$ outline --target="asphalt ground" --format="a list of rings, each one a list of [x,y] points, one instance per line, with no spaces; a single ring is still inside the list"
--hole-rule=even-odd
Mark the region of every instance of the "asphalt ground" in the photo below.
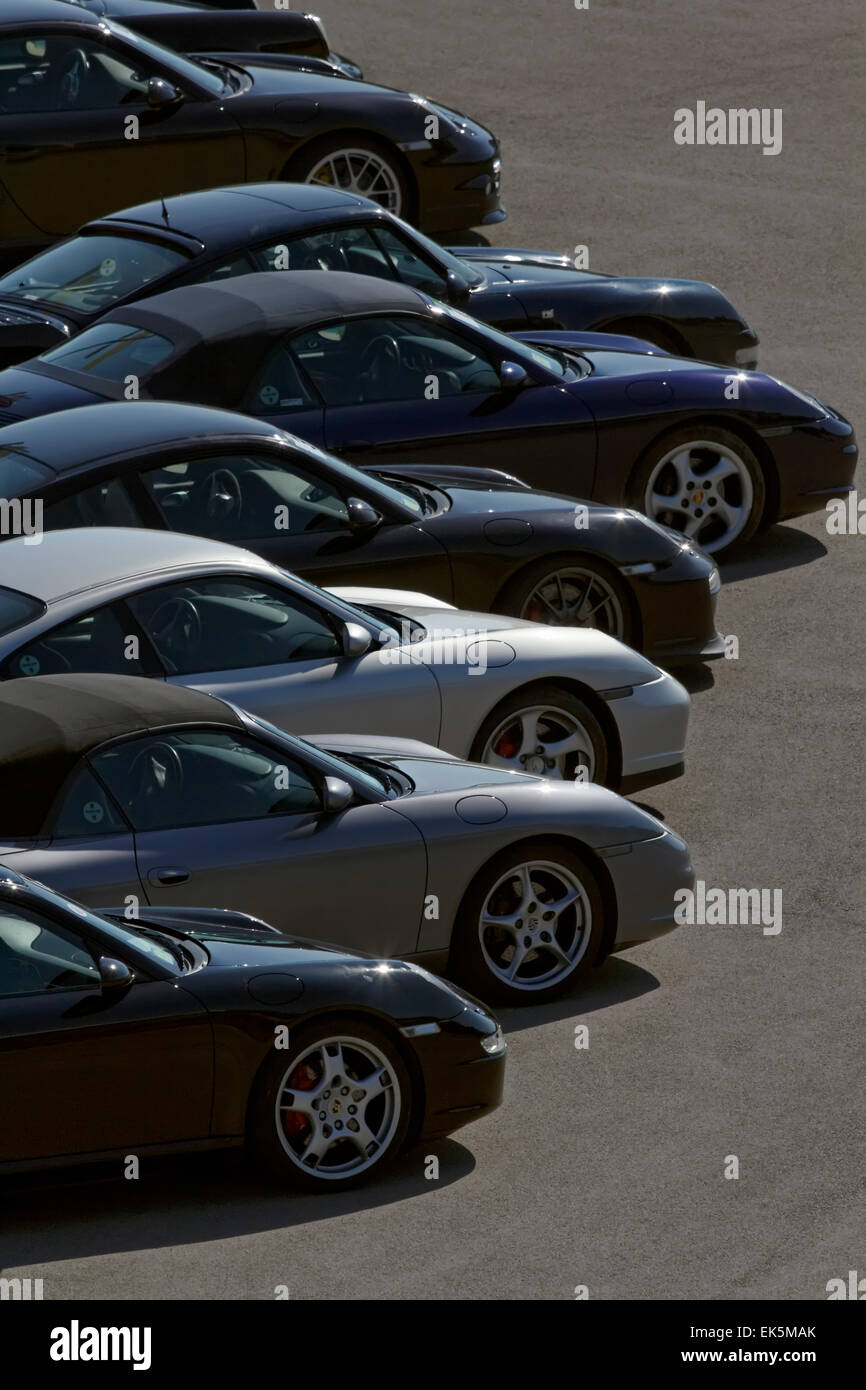
[[[15,1181],[0,1200],[0,1269],[44,1279],[45,1298],[269,1299],[282,1284],[293,1299],[572,1299],[579,1284],[595,1299],[825,1299],[827,1280],[866,1268],[863,1222],[864,739],[862,733],[866,536],[829,536],[822,516],[775,528],[724,571],[719,626],[739,639],[739,656],[696,675],[687,775],[645,797],[690,842],[698,876],[711,886],[782,889],[783,930],[769,936],[758,926],[691,926],[606,963],[587,989],[550,1006],[505,1011],[510,1050],[506,1102],[498,1113],[431,1150],[441,1161],[439,1181],[425,1180],[423,1152],[406,1157],[388,1177],[357,1193],[311,1198],[282,1193],[226,1157],[153,1163],[136,1183],[93,1171]],[[725,0],[593,0],[584,12],[567,0],[374,4],[367,0],[330,0],[323,12],[333,46],[361,61],[366,75],[467,110],[501,135],[508,221],[491,234],[495,242],[565,251],[587,244],[592,269],[710,279],[724,288],[761,336],[761,368],[822,397],[856,422],[863,419],[863,15],[859,0]],[[673,111],[697,103],[783,109],[783,152],[772,158],[751,147],[678,147],[673,140]],[[588,1049],[574,1047],[578,1024],[588,1025]]]

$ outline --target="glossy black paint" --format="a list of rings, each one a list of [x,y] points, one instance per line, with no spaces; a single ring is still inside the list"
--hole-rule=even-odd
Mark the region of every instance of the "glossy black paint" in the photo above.
[[[141,525],[189,531],[189,522],[160,508],[140,480],[145,471],[195,459],[257,456],[296,466],[347,500],[355,496],[370,505],[380,520],[371,527],[293,535],[270,528],[259,535],[237,534],[230,524],[199,528],[216,539],[235,542],[323,586],[354,583],[417,589],[465,609],[515,613],[515,585],[538,560],[576,564],[592,559],[619,576],[633,604],[631,642],[655,660],[708,658],[722,653],[708,580],[713,568],[711,559],[631,512],[590,504],[586,528],[576,529],[573,500],[531,492],[525,485],[493,471],[398,467],[383,480],[410,489],[406,501],[378,485],[378,474],[354,468],[308,447],[302,440],[249,418],[195,406],[133,401],[89,407],[0,429],[0,495],[42,501],[45,528],[94,520],[92,511],[69,520],[68,502],[93,487],[119,477]],[[20,460],[41,464],[46,472],[28,489],[21,487]],[[426,506],[423,515],[413,508],[420,494]],[[68,504],[56,521],[51,507]],[[634,566],[649,573],[624,574]]]
[[[101,321],[157,331],[174,345],[167,360],[141,379],[140,395],[252,410],[265,421],[286,428],[344,458],[380,469],[407,463],[428,469],[463,465],[504,470],[538,488],[616,505],[625,504],[639,462],[675,428],[721,427],[738,435],[754,452],[767,480],[763,524],[822,509],[828,497],[850,492],[857,459],[853,428],[842,416],[763,373],[738,372],[736,398],[727,390],[733,378],[726,368],[679,358],[627,337],[549,331],[518,334],[503,344],[497,331],[402,284],[337,272],[296,271],[289,275],[258,274],[231,279],[221,302],[220,331],[204,341],[199,323],[214,324],[220,283],[179,288],[111,311]],[[405,315],[422,329],[437,324],[501,373],[503,364],[516,357],[525,367],[525,386],[399,399],[327,407],[314,388],[301,408],[273,408],[258,398],[257,381],[278,345],[300,332],[350,320],[359,322],[382,315]],[[0,373],[0,421],[13,422],[30,416],[123,396],[123,385],[93,381],[85,374],[36,359]],[[521,348],[524,344],[568,353],[577,370],[570,380],[541,366]],[[349,314],[334,309],[344,296],[355,306]]]
[[[480,1041],[496,1031],[495,1019],[475,1000],[399,961],[383,961],[282,934],[244,913],[193,908],[141,909],[136,921],[179,944],[186,963],[168,966],[138,947],[135,922],[126,921],[122,908],[95,913],[17,873],[0,866],[0,914],[28,908],[48,925],[73,934],[93,960],[121,961],[132,974],[131,983],[4,994],[0,982],[0,1172],[127,1153],[243,1144],[249,1098],[262,1065],[273,1056],[275,1030],[346,1014],[379,1027],[401,1051],[413,1083],[413,1117],[408,1140],[445,1135],[498,1106],[502,1093],[505,1054],[488,1056]],[[432,1020],[441,1025],[438,1034],[407,1039],[400,1029]],[[285,982],[285,989],[264,986],[262,977]]]
[[[140,74],[167,82],[180,96],[157,105],[144,100],[80,110],[69,100],[61,110],[29,111],[7,74],[0,99],[0,248],[19,259],[121,202],[185,192],[193,186],[302,177],[323,139],[351,132],[354,141],[378,143],[404,175],[411,221],[438,232],[500,219],[498,143],[493,135],[470,119],[389,88],[357,81],[335,72],[297,71],[277,56],[258,54],[249,62],[229,54],[203,71],[169,49],[143,50],[148,41],[63,0],[4,0],[0,31],[2,41],[62,38],[102,48]],[[433,111],[439,121],[438,138],[428,139],[424,130]],[[131,116],[139,118],[136,138],[126,138],[125,121]]]
[[[446,252],[372,201],[323,187],[314,198],[307,187],[283,183],[215,188],[127,208],[84,226],[73,241],[85,253],[88,240],[105,235],[127,235],[132,243],[171,248],[184,259],[178,268],[118,296],[110,282],[91,276],[92,305],[39,300],[37,288],[22,294],[0,291],[0,366],[11,365],[96,321],[108,309],[172,287],[211,278],[225,266],[234,274],[263,268],[259,257],[270,247],[304,236],[328,234],[335,244],[322,258],[323,268],[364,271],[364,256],[340,239],[341,233],[390,230],[408,249],[405,265],[389,257],[394,276],[412,284],[419,273],[438,281],[437,297],[462,308],[484,322],[508,331],[567,329],[633,333],[688,356],[754,368],[757,361],[757,338],[717,288],[695,281],[618,277],[576,270],[564,257],[511,248],[458,247]],[[21,282],[40,282],[40,258],[19,267]]]

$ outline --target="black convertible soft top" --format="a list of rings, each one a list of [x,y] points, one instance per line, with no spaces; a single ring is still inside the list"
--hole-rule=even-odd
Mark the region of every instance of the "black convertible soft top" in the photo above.
[[[224,281],[183,286],[112,310],[101,318],[100,325],[115,322],[141,328],[164,337],[175,345],[175,352],[147,377],[147,392],[156,398],[184,400],[192,395],[199,404],[233,407],[243,402],[249,378],[285,335],[295,330],[356,315],[405,311],[429,312],[429,298],[407,285],[370,276],[334,271],[307,271],[263,272],[231,278]]]
[[[211,695],[143,677],[103,674],[63,674],[14,679],[0,684],[0,836],[9,840],[37,836],[63,783],[81,757],[112,738],[186,724],[224,724],[242,728],[242,720],[231,708]]]

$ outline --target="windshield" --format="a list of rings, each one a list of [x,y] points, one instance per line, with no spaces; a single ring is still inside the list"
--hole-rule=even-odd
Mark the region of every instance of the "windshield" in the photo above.
[[[471,285],[483,284],[484,276],[467,261],[461,259],[450,252],[401,219],[392,215],[390,220],[398,223],[403,229],[410,240],[421,246],[436,263],[454,271]]]
[[[178,250],[159,244],[125,236],[84,234],[50,249],[0,278],[0,296],[39,301],[88,313],[102,312],[122,299],[183,265],[189,259]]]
[[[38,898],[50,901],[65,912],[70,909],[85,921],[97,926],[102,932],[116,941],[119,948],[130,947],[165,967],[177,971],[181,958],[172,950],[158,942],[143,925],[141,931],[131,922],[126,926],[91,910],[72,900],[55,893],[40,883]]]
[[[383,790],[389,790],[386,782],[358,767],[354,762],[348,764],[317,745],[312,744],[296,735],[290,735],[262,717],[245,712],[250,722],[277,737],[283,742],[288,742],[312,753],[317,757],[329,764],[329,774],[342,779],[353,778],[363,784],[373,794],[380,796]]]
[[[326,463],[332,472],[340,477],[347,491],[347,495],[351,495],[351,489],[361,483],[363,492],[374,494],[382,501],[409,510],[417,514],[423,513],[424,508],[409,491],[404,491],[402,487],[385,482],[374,474],[362,474],[355,468],[333,455],[329,454],[310,442],[298,438],[298,447],[300,452]],[[287,461],[285,467],[290,468],[292,464]]]
[[[176,78],[185,78],[195,86],[215,96],[225,95],[228,90],[233,90],[231,84],[222,76],[199,63],[184,57],[161,45],[143,37],[112,21],[102,20],[102,24],[113,35],[117,36],[136,49],[141,56],[164,68],[168,68]]]
[[[485,339],[492,339],[503,352],[508,360],[534,365],[556,376],[570,381],[578,379],[578,374],[570,364],[558,353],[554,355],[519,341],[511,336],[485,324],[483,328]],[[449,317],[457,319],[468,327],[478,331],[478,320],[460,310],[452,307],[448,309]]]

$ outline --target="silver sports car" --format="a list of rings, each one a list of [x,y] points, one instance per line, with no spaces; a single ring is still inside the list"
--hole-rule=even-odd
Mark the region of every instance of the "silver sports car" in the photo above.
[[[387,590],[342,589],[328,593],[245,550],[204,538],[157,531],[106,528],[58,531],[11,540],[0,546],[0,679],[68,672],[137,674],[211,692],[297,734],[326,729],[418,739],[460,757],[557,779],[592,780],[628,793],[682,774],[690,696],[676,680],[606,633],[462,611],[427,596]]]
[[[686,844],[649,813],[599,785],[545,779],[461,761],[421,743],[383,737],[336,735],[314,745],[286,735],[260,719],[201,692],[133,676],[65,674],[13,680],[0,685],[0,861],[94,907],[124,904],[133,920],[144,902],[154,908],[210,902],[265,918],[279,929],[386,956],[402,956],[449,972],[485,997],[515,1001],[546,998],[614,951],[664,934],[675,926],[675,894],[695,881]],[[273,973],[260,978],[273,999],[292,981]]]

